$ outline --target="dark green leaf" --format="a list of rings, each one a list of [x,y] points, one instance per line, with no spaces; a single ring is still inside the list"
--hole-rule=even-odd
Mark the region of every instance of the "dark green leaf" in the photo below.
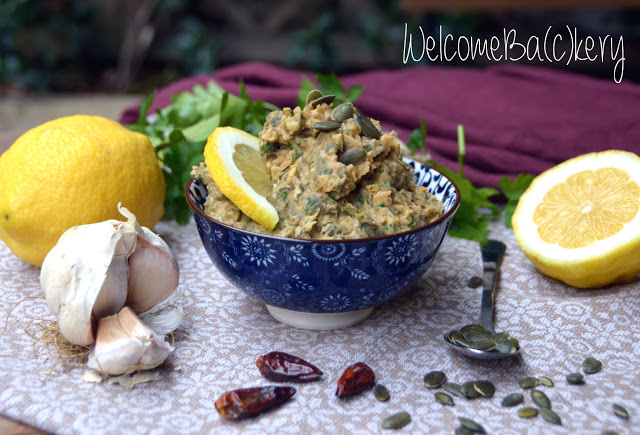
[[[364,87],[362,86],[354,86],[350,87],[347,93],[346,101],[350,102],[354,102],[361,96],[364,91]]]
[[[146,97],[144,101],[141,104],[139,110],[139,116],[136,124],[141,125],[146,125],[148,124],[146,119],[147,113],[156,95],[155,89],[150,95]]]
[[[508,177],[504,176],[498,183],[499,186],[502,192],[507,199],[507,202],[505,206],[505,225],[510,229],[512,226],[511,220],[519,199],[529,186],[535,177],[533,174],[518,174],[513,182]]]

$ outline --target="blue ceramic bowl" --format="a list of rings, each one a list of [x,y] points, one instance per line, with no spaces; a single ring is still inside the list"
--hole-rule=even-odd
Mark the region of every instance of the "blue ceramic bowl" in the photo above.
[[[192,178],[186,186],[185,196],[193,215],[205,249],[214,264],[230,282],[253,298],[266,304],[273,317],[286,324],[307,329],[336,329],[357,323],[368,316],[373,308],[401,294],[419,279],[431,265],[460,202],[460,192],[451,180],[433,168],[410,159],[404,160],[414,168],[416,184],[425,187],[444,203],[443,217],[428,225],[392,235],[350,240],[313,240],[288,238],[261,234],[235,228],[213,219],[204,213],[204,204],[207,194],[205,185]]]

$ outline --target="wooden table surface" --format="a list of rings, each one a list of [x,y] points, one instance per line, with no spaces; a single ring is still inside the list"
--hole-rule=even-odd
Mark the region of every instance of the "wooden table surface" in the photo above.
[[[29,129],[45,122],[59,117],[77,114],[85,114],[98,115],[117,120],[123,109],[142,98],[138,95],[101,95],[57,95],[18,97],[7,97],[0,99],[0,154],[7,150],[19,136]],[[46,433],[32,427],[0,415],[0,435],[33,435]]]

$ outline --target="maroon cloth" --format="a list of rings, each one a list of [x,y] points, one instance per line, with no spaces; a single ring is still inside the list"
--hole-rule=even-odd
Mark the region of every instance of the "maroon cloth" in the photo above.
[[[565,160],[588,152],[619,149],[640,153],[640,86],[634,83],[595,79],[575,74],[533,67],[507,66],[479,69],[426,66],[395,70],[381,70],[342,76],[341,81],[345,86],[362,85],[366,89],[356,103],[361,112],[380,121],[384,130],[396,130],[401,139],[406,140],[410,132],[424,119],[428,130],[426,146],[434,160],[457,171],[457,124],[464,125],[466,141],[465,174],[476,186],[495,186],[503,175],[513,177],[519,173],[539,173]],[[205,85],[211,78],[230,93],[238,94],[241,80],[245,83],[250,96],[283,107],[294,107],[303,75],[314,78],[312,73],[290,70],[261,63],[251,62],[220,69],[210,76],[202,75],[180,80],[158,91],[152,110],[171,104],[168,96],[184,90],[190,91],[196,83]],[[130,107],[122,114],[121,123],[133,123],[138,117],[138,107]]]

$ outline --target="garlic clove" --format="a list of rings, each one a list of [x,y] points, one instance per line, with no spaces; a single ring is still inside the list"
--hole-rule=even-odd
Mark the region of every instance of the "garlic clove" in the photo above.
[[[112,259],[111,263],[107,269],[106,276],[94,304],[92,311],[97,318],[103,318],[115,314],[124,306],[127,297],[128,275],[129,269],[126,256],[120,256]]]
[[[87,366],[102,373],[116,375],[130,373],[137,370],[144,370],[154,368],[163,362],[173,350],[173,347],[142,322],[129,307],[124,307],[118,314],[103,318],[98,323],[95,345],[91,352]]]
[[[88,345],[94,342],[93,320],[94,308],[101,313],[115,313],[121,309],[126,299],[127,287],[122,261],[111,268],[114,258],[127,258],[135,247],[137,237],[134,229],[124,226],[122,221],[110,220],[98,223],[73,227],[66,231],[44,259],[40,275],[40,283],[50,311],[57,316],[59,327],[62,334],[69,342],[79,345]],[[85,249],[88,245],[93,249]]]
[[[128,261],[129,269],[128,290],[126,305],[132,307],[138,312],[145,312],[157,306],[168,299],[177,288],[179,279],[179,270],[177,264],[172,255],[159,247],[150,243],[142,237],[138,235],[136,249],[129,257]]]
[[[176,330],[181,323],[184,317],[184,309],[179,305],[178,307],[172,307],[163,309],[159,311],[144,314],[140,316],[141,321],[154,331],[158,335],[166,335]]]

